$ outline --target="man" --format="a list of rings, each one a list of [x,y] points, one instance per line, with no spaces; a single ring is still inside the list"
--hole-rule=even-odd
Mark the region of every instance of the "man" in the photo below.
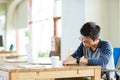
[[[92,66],[96,65],[97,67],[97,65],[102,67],[103,69],[110,68],[108,69],[112,69],[114,68],[113,55],[113,49],[111,44],[107,41],[101,40],[100,37],[100,27],[93,22],[88,22],[84,24],[80,30],[81,35],[79,39],[82,41],[82,42],[75,52],[71,55],[66,58],[63,62],[64,65],[71,64],[80,64]]]

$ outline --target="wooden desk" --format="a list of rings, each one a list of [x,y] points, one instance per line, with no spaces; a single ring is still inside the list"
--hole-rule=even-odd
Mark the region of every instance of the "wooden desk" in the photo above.
[[[15,51],[10,51],[2,50],[1,49],[0,54],[12,54],[17,52]]]
[[[27,57],[27,55],[20,55],[17,53],[3,53],[1,54],[0,52],[0,55],[1,59],[0,57],[1,61],[3,59],[10,59],[14,58],[19,59],[17,58]]]
[[[53,68],[49,66],[50,67],[42,68],[21,68],[16,66],[18,65],[27,64],[25,63],[9,63],[2,61],[0,61],[0,76],[2,79],[3,80],[4,77],[4,80],[40,80],[57,78],[63,78],[78,77],[82,77],[91,76],[92,78],[92,80],[100,80],[101,76],[101,67],[99,66],[66,66],[58,68]]]
[[[16,51],[12,51],[0,50],[0,60],[4,58],[9,57],[9,55],[12,55],[16,54]]]

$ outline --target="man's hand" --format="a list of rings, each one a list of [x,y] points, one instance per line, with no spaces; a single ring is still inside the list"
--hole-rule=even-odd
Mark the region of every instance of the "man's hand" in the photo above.
[[[63,65],[67,65],[78,64],[76,62],[76,58],[71,57],[73,56],[69,56],[63,61]]]

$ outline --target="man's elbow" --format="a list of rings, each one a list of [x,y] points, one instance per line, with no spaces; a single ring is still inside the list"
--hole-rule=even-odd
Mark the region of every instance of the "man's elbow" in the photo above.
[[[108,60],[99,60],[98,64],[99,62],[98,66],[99,65],[103,68],[105,68],[108,62]]]

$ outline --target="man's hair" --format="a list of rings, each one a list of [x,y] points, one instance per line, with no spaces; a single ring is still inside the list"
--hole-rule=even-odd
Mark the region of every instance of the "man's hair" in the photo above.
[[[81,28],[80,31],[81,35],[88,37],[89,37],[94,40],[98,37],[100,36],[100,27],[93,22],[89,22],[85,23]]]

